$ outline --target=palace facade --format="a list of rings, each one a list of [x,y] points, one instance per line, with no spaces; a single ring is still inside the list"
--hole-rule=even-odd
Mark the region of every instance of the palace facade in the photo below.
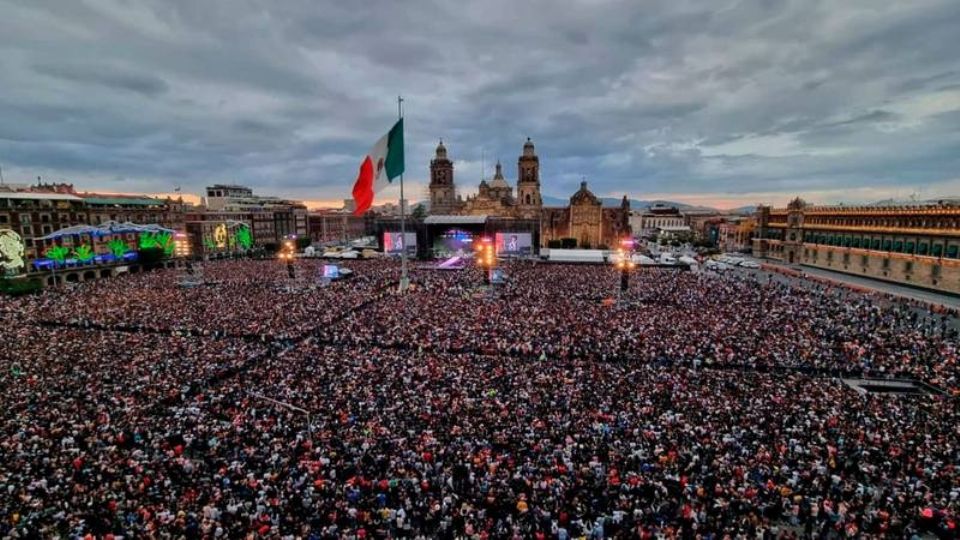
[[[894,206],[811,206],[798,197],[785,208],[759,207],[756,214],[756,228],[753,244],[754,255],[782,261],[789,264],[801,264],[910,285],[960,294],[960,205],[954,202],[940,202]]]

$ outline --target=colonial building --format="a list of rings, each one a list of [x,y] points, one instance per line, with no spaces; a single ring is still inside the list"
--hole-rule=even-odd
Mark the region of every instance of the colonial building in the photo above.
[[[430,213],[434,215],[485,215],[526,219],[536,219],[542,206],[540,190],[539,160],[533,142],[528,138],[523,147],[522,153],[518,160],[517,193],[514,197],[513,189],[504,176],[501,164],[497,162],[495,176],[489,183],[483,178],[478,187],[478,193],[465,199],[457,194],[452,161],[448,159],[446,147],[440,141],[430,165]]]
[[[489,182],[485,179],[481,180],[477,194],[464,198],[457,194],[453,163],[448,157],[446,148],[441,140],[430,166],[430,214],[436,216],[487,216],[501,220],[511,219],[539,224],[539,245],[544,248],[551,239],[575,238],[580,247],[596,247],[616,245],[620,238],[630,234],[629,203],[625,196],[621,205],[613,208],[604,208],[601,200],[592,193],[583,181],[580,189],[572,196],[568,207],[547,208],[543,206],[541,191],[540,162],[533,142],[528,137],[517,162],[516,194],[504,175],[501,164],[497,163],[494,176]]]
[[[55,245],[72,246],[76,243],[87,243],[98,253],[105,250],[104,245],[112,238],[86,236],[75,238],[68,236],[56,239],[43,238],[59,230],[78,225],[98,225],[111,221],[120,223],[129,222],[141,225],[157,224],[170,229],[183,230],[185,205],[180,199],[83,192],[77,192],[71,183],[38,183],[34,185],[21,184],[0,186],[0,229],[11,229],[22,238],[24,245],[24,259],[29,260],[41,258],[46,250]],[[132,245],[136,244],[136,233],[127,233],[123,238]]]
[[[753,245],[754,255],[782,261],[789,264],[803,264],[915,286],[960,293],[960,205],[948,202],[938,202],[897,206],[812,206],[797,198],[785,208],[759,207],[756,214],[756,229]]]
[[[212,237],[224,229],[221,225],[229,227],[244,224],[251,228],[253,246],[278,246],[288,237],[306,238],[309,232],[307,208],[302,202],[270,196],[256,195],[249,187],[234,185],[218,184],[207,187],[203,206],[188,214],[186,221],[192,244],[199,247],[203,252],[233,250],[229,243],[218,242]]]
[[[635,236],[646,238],[656,238],[663,234],[668,236],[684,232],[689,232],[691,229],[685,215],[675,206],[669,206],[662,203],[657,203],[644,210],[631,212],[630,221],[631,230]]]
[[[366,214],[362,216],[354,216],[350,211],[326,209],[310,212],[308,216],[308,228],[311,241],[319,243],[342,243],[359,238],[367,234],[368,230],[372,230],[373,214]]]
[[[581,183],[580,189],[571,196],[569,205],[565,207],[549,207],[543,209],[541,217],[541,245],[546,246],[550,241],[571,238],[576,240],[578,248],[610,248],[618,245],[620,240],[631,235],[629,220],[630,212],[630,201],[624,196],[619,207],[604,208],[601,200],[590,191],[585,181]]]

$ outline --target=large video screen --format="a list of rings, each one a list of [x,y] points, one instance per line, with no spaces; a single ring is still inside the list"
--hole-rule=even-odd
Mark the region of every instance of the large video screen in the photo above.
[[[510,232],[505,232],[501,233],[496,233],[495,238],[496,251],[498,255],[528,255],[532,254],[532,237],[531,233]]]
[[[457,229],[451,229],[435,238],[433,248],[435,254],[443,256],[449,256],[471,252],[473,251],[473,236],[471,233]]]
[[[384,252],[388,254],[401,254],[405,248],[409,256],[416,256],[417,242],[416,233],[407,232],[405,234],[398,232],[389,231],[384,233]]]

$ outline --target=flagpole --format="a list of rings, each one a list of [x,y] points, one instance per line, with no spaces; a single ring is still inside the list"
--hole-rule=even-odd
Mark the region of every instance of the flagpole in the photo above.
[[[408,246],[406,235],[406,218],[404,194],[404,187],[403,174],[401,171],[400,178],[400,205],[401,227],[401,236],[403,243],[403,248],[401,251],[401,276],[399,284],[399,292],[404,293],[408,288],[409,284],[407,254]],[[402,96],[397,96],[398,112],[398,120],[403,120],[402,104],[403,100]]]

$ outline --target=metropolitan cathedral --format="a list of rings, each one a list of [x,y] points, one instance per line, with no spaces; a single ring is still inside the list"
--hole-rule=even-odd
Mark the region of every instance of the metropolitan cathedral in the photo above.
[[[463,198],[456,193],[453,163],[448,157],[446,148],[441,140],[430,164],[430,215],[486,216],[491,217],[535,221],[539,224],[541,246],[546,246],[551,239],[575,238],[580,247],[600,247],[616,245],[620,239],[630,234],[629,223],[630,205],[625,195],[618,206],[604,208],[602,201],[587,188],[586,182],[582,182],[579,190],[571,196],[569,207],[544,207],[541,195],[540,164],[533,142],[527,137],[517,163],[516,193],[504,177],[501,164],[497,162],[494,176],[489,182],[485,179],[481,180],[477,194]]]
[[[430,206],[432,214],[510,217],[525,219],[539,219],[542,202],[540,190],[539,159],[529,137],[523,147],[523,152],[518,161],[518,176],[516,196],[504,177],[501,164],[497,161],[495,175],[489,183],[486,179],[481,180],[477,194],[464,199],[456,194],[453,163],[447,156],[447,151],[441,140],[436,150],[436,155],[430,165]]]

